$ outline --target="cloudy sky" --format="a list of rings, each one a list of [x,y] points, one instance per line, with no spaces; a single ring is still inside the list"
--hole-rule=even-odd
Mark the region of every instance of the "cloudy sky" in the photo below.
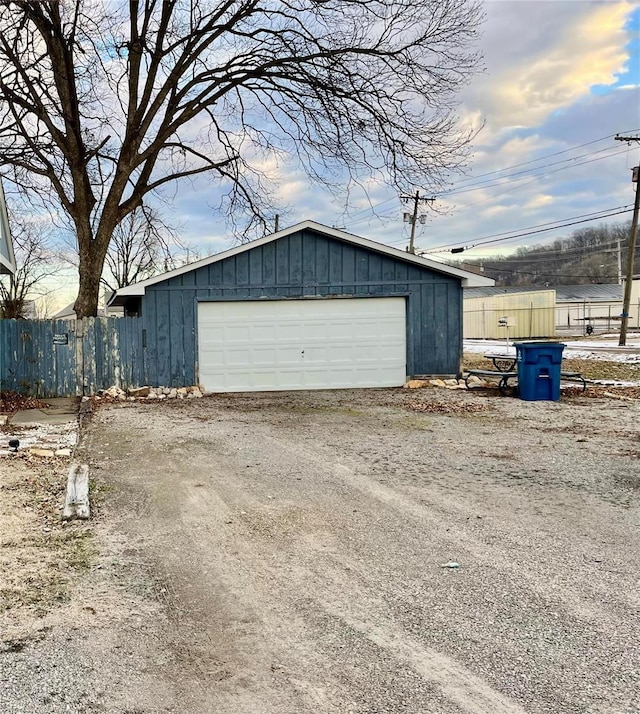
[[[430,251],[449,246],[471,246],[509,232],[518,233],[614,212],[634,203],[630,168],[640,162],[640,144],[629,145],[613,140],[616,133],[640,136],[640,4],[626,1],[538,0],[485,0],[486,17],[480,47],[485,57],[486,70],[474,78],[461,97],[460,118],[470,126],[484,126],[474,142],[473,155],[465,176],[452,177],[449,190],[436,197],[437,211],[425,209],[426,221],[417,231],[417,247]],[[409,226],[402,223],[402,205],[393,191],[377,184],[370,186],[368,196],[353,194],[351,208],[345,212],[344,204],[311,184],[295,166],[280,166],[279,200],[291,208],[281,220],[281,227],[309,218],[401,248],[408,243]],[[204,181],[176,189],[171,219],[204,256],[230,246],[223,220],[212,212],[212,187]],[[566,235],[574,228],[565,228],[477,246],[464,254],[472,257],[491,255]],[[609,222],[629,219],[628,213],[602,219]]]
[[[576,227],[597,225],[597,221],[503,240],[509,236],[631,209],[634,195],[630,169],[640,163],[640,142],[631,145],[613,140],[616,134],[640,136],[640,4],[623,0],[586,1],[578,0],[484,0],[486,17],[479,48],[484,53],[485,71],[474,78],[461,97],[460,118],[467,126],[484,126],[474,141],[472,157],[465,175],[452,177],[449,189],[436,197],[436,211],[425,208],[426,222],[418,227],[416,247],[434,252],[432,257],[450,258],[450,247],[472,246],[463,257],[484,257],[568,235]],[[353,192],[350,208],[310,182],[294,165],[279,165],[279,201],[291,208],[281,219],[281,228],[309,218],[403,249],[408,243],[409,225],[402,222],[403,207],[394,191],[376,183],[369,187],[368,196]],[[175,187],[167,218],[202,257],[229,248],[233,244],[223,218],[212,209],[216,202],[213,186],[204,179]],[[600,219],[604,222],[629,220],[631,212]],[[58,302],[75,298],[71,285],[65,295],[59,295]]]
[[[474,159],[468,176],[454,181],[451,194],[442,200],[449,212],[432,220],[420,238],[421,247],[428,249],[450,244],[472,245],[501,232],[525,232],[532,227],[613,210],[634,203],[630,169],[639,163],[640,143],[629,146],[613,139],[616,134],[640,136],[640,4],[628,2],[582,2],[578,0],[537,2],[497,1],[486,2],[487,17],[482,45],[486,61],[486,73],[475,79],[464,96],[464,116],[475,116],[486,123],[476,142]],[[565,235],[575,228],[566,228],[476,247],[468,255],[477,257]],[[609,221],[628,220],[630,213],[604,220]]]

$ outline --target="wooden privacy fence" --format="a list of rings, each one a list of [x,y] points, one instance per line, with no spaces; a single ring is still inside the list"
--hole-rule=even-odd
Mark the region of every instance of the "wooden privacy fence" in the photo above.
[[[41,397],[90,395],[114,385],[124,388],[144,384],[143,332],[139,318],[86,318],[81,320],[0,320],[0,390],[12,390]]]

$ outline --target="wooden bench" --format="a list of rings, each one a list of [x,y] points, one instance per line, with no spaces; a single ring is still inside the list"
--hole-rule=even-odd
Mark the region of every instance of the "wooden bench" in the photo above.
[[[496,370],[471,369],[473,370],[469,370],[465,378],[465,385],[467,389],[471,389],[469,382],[469,378],[472,376],[481,377],[485,379],[498,379],[498,388],[501,394],[505,396],[512,393],[514,385],[509,385],[509,380],[517,377],[517,371],[503,372]]]
[[[506,396],[512,394],[517,384],[517,371],[502,372],[497,370],[470,369],[465,378],[465,385],[468,390],[472,388],[469,384],[469,377],[474,376],[485,379],[494,379],[498,380],[498,388],[501,394]],[[560,380],[577,382],[582,385],[582,392],[586,391],[587,382],[583,376],[578,372],[572,372],[562,371]],[[509,384],[510,379],[515,379],[515,383]]]
[[[587,383],[585,378],[578,372],[571,372],[561,371],[561,380],[572,381],[580,383],[582,386],[582,392],[586,392]]]

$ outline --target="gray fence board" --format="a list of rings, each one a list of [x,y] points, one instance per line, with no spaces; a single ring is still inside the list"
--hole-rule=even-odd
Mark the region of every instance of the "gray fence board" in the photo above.
[[[142,385],[144,353],[141,322],[137,318],[89,318],[80,321],[24,320],[0,320],[0,388],[43,397],[90,395],[114,385],[124,388]],[[62,340],[54,341],[54,335],[67,337],[66,343]]]

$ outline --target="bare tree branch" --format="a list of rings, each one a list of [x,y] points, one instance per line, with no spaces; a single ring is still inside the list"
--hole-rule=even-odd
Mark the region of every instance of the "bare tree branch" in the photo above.
[[[145,279],[183,264],[191,257],[196,258],[196,251],[180,239],[177,232],[162,221],[157,212],[144,205],[131,213],[117,226],[105,260],[105,268],[101,281],[108,290],[112,291]]]
[[[206,172],[226,193],[225,208],[235,217],[244,215],[250,224],[265,226],[274,209],[268,179],[257,168],[260,157],[294,155],[311,178],[334,188],[377,176],[403,191],[416,185],[434,190],[463,165],[472,133],[459,129],[455,114],[456,94],[479,65],[474,45],[482,17],[477,0],[189,0],[134,0],[119,4],[107,0],[43,1],[7,0],[0,5],[0,148],[4,160],[3,174],[26,191],[64,209],[77,236],[80,290],[75,310],[79,316],[95,314],[102,269],[118,225],[145,204],[148,194],[171,182]]]
[[[22,318],[26,316],[27,301],[47,294],[49,290],[46,286],[47,279],[58,275],[63,267],[55,251],[51,249],[46,227],[31,220],[17,220],[14,211],[9,214],[17,266],[16,274],[3,276],[0,280],[0,315],[5,318]]]

